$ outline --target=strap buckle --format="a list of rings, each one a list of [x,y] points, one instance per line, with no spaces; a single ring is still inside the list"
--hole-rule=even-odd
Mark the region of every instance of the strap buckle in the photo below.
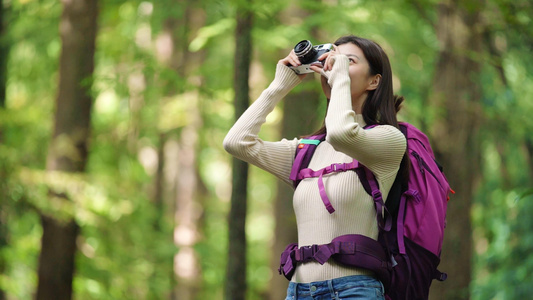
[[[342,172],[346,171],[346,163],[333,163],[335,164],[331,164],[330,168],[335,172],[339,172],[342,171]]]
[[[306,262],[312,260],[315,254],[318,250],[319,246],[315,244],[310,246],[305,246],[298,248],[295,252],[295,257],[296,261],[301,262]]]

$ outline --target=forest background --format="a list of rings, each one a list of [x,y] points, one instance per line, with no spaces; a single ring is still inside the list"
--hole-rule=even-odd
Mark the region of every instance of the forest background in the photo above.
[[[281,246],[296,239],[290,200],[291,190],[261,170],[235,162],[222,148],[222,140],[236,117],[272,81],[276,63],[299,41],[307,38],[315,44],[330,42],[342,35],[354,34],[376,40],[386,50],[393,65],[395,92],[407,98],[399,119],[411,122],[426,131],[456,193],[450,200],[441,269],[450,273],[447,282],[433,282],[431,299],[527,299],[533,292],[533,217],[533,122],[532,1],[522,0],[373,0],[310,0],[306,1],[184,0],[130,1],[106,0],[2,0],[0,7],[0,299],[282,299],[287,283],[276,271]],[[326,110],[317,77],[309,76],[270,115],[260,135],[268,141],[312,132],[320,123]]]

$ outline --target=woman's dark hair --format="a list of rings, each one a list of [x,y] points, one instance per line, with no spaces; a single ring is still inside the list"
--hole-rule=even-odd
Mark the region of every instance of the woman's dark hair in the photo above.
[[[367,125],[391,125],[399,129],[396,113],[401,109],[401,105],[404,100],[402,96],[393,95],[392,72],[388,57],[382,48],[376,42],[363,38],[352,35],[347,35],[336,40],[334,44],[338,46],[341,45],[351,43],[359,47],[362,51],[369,65],[369,75],[372,76],[377,74],[381,74],[381,80],[376,90],[370,90],[362,108],[362,113],[364,120]],[[326,132],[325,124],[317,131],[313,135]],[[327,99],[328,104],[329,106],[329,99]]]

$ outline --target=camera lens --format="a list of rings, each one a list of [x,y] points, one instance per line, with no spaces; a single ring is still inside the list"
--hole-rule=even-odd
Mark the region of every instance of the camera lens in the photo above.
[[[301,40],[294,48],[295,54],[297,55],[299,59],[302,64],[307,64],[312,62],[314,61],[312,61],[315,57],[317,53],[316,49],[313,48],[313,46],[309,40]]]

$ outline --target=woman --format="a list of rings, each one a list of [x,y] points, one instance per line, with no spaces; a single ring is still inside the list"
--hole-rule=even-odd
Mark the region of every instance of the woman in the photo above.
[[[327,133],[325,141],[318,146],[309,165],[310,169],[317,170],[335,163],[349,163],[356,159],[370,169],[376,177],[385,200],[394,181],[406,148],[405,136],[399,131],[396,115],[403,98],[394,96],[392,90],[392,74],[388,58],[380,46],[369,40],[354,36],[345,36],[336,40],[334,50],[323,54],[319,59],[324,62],[324,66],[312,66],[313,71],[322,74],[321,82],[324,93],[328,101],[328,109],[323,128],[318,131]],[[297,221],[299,246],[327,244],[335,237],[347,234],[361,234],[374,239],[378,238],[378,228],[373,200],[365,191],[355,172],[338,172],[323,177],[327,193],[335,212],[330,214],[325,208],[318,191],[317,178],[308,178],[301,181],[294,192],[293,203]],[[305,75],[297,75],[288,67],[301,65],[293,50],[288,56],[278,62],[275,78],[270,85],[236,122],[224,139],[224,149],[236,157],[270,172],[288,184],[292,184],[289,177],[299,139],[266,142],[258,138],[259,131],[267,116],[287,93],[298,84]],[[298,264],[289,286],[287,299],[379,299],[384,299],[383,286],[370,270],[343,266],[331,259],[322,265],[315,261]],[[368,125],[378,125],[369,130],[363,128]]]

